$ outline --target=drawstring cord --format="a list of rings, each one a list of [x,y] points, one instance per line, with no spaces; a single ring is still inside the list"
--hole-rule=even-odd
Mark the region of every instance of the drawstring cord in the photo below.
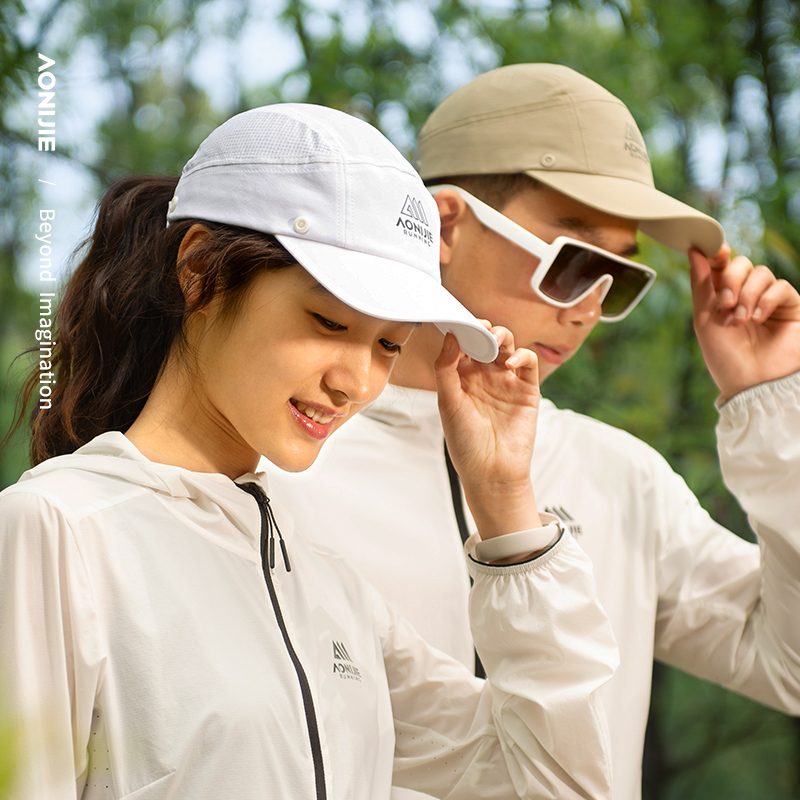
[[[261,517],[261,549],[262,563],[267,560],[270,570],[275,570],[275,534],[276,532],[286,572],[292,572],[286,545],[276,520],[272,506],[269,498],[258,484],[252,483],[246,484],[238,484],[240,488],[253,496],[257,501]]]
[[[274,569],[275,565],[275,538],[274,534],[277,533],[279,543],[285,568],[287,572],[291,572],[291,567],[285,542],[283,538],[279,527],[275,518],[274,513],[269,497],[262,493],[265,502],[267,526],[268,536],[267,534],[269,562],[270,569]]]
[[[287,572],[291,572],[291,566],[289,560],[286,544],[275,518],[269,498],[265,496],[268,513],[268,518],[271,522],[270,543],[270,567],[274,568],[275,559],[274,550],[274,536],[271,531],[273,530],[277,533],[280,547],[285,568]]]

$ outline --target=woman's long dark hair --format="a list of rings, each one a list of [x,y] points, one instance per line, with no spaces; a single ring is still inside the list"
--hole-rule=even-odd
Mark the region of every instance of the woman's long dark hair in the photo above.
[[[87,251],[68,283],[58,310],[52,365],[55,381],[49,408],[32,408],[30,456],[34,464],[50,457],[71,452],[101,433],[112,430],[126,431],[140,413],[173,346],[183,344],[183,323],[186,315],[204,306],[216,295],[223,299],[222,313],[231,313],[256,275],[264,269],[278,269],[296,262],[271,236],[243,229],[195,220],[183,220],[166,225],[166,213],[178,179],[155,177],[126,178],[109,189],[99,204],[94,232],[81,247]],[[178,252],[185,233],[199,221],[210,233],[185,256],[198,280],[187,302],[179,281]],[[25,382],[12,433],[18,428],[37,389],[40,373],[35,368]]]

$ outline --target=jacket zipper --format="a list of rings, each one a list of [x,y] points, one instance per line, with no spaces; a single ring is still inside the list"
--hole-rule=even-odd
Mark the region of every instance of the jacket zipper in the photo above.
[[[271,534],[273,526],[278,529],[274,523],[268,498],[261,487],[254,483],[238,484],[240,489],[250,494],[256,499],[261,517],[261,546],[262,568],[275,616],[287,651],[296,672],[302,696],[311,751],[314,765],[316,796],[317,800],[326,800],[327,796],[320,737],[315,709],[308,679],[290,639],[278,600],[271,573],[268,552],[271,547],[274,553],[274,540]],[[288,571],[288,559],[282,538],[281,546]]]
[[[466,544],[469,537],[459,475],[454,466],[445,441],[444,446],[444,452],[454,512],[462,544]],[[483,665],[476,649],[474,649],[474,672],[476,676],[484,680],[487,676]],[[471,575],[469,580],[470,586],[474,585]]]

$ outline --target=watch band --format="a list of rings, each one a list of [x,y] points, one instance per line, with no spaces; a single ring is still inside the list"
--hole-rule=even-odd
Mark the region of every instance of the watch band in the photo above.
[[[563,530],[560,520],[555,515],[547,513],[540,513],[540,518],[545,525],[541,527],[501,535],[478,543],[475,550],[475,555],[478,560],[485,563],[547,549],[553,546],[561,537]]]

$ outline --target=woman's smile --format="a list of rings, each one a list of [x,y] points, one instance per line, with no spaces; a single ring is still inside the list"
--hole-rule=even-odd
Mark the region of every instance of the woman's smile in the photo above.
[[[302,430],[315,439],[323,440],[334,430],[333,422],[338,418],[346,417],[347,414],[338,413],[328,408],[313,404],[309,404],[293,398],[288,403],[290,411]]]

